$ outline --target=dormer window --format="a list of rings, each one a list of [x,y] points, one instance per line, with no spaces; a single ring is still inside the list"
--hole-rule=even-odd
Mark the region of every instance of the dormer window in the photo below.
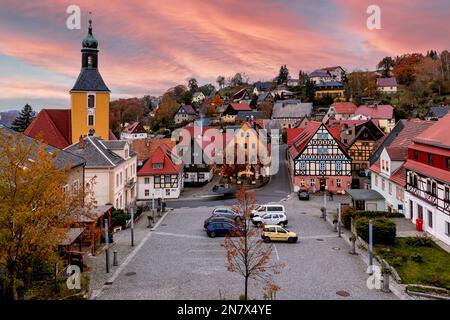
[[[153,163],[152,166],[153,169],[162,169],[163,167],[163,163]]]

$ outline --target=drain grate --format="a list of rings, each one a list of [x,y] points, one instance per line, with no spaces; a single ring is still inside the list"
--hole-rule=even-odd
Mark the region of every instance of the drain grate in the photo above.
[[[128,272],[124,275],[127,276],[132,276],[136,275],[136,272]]]
[[[161,224],[161,226],[167,226],[167,224]]]
[[[308,213],[304,212],[302,212],[300,213],[306,215]]]
[[[337,291],[336,294],[337,295],[342,297],[346,297],[350,296],[350,293],[346,291],[342,290],[341,291]]]
[[[320,238],[315,239],[318,241],[324,241],[324,239]]]
[[[337,251],[341,249],[338,247],[333,247],[332,249]]]

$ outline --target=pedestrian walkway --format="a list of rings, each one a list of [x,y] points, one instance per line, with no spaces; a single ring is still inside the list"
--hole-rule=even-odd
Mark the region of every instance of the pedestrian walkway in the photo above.
[[[110,256],[110,269],[108,274],[106,271],[106,246],[95,256],[89,255],[87,261],[89,268],[88,275],[90,280],[89,287],[89,296],[95,295],[95,293],[100,291],[105,284],[119,267],[122,263],[145,238],[152,230],[148,227],[148,223],[147,214],[150,212],[143,212],[139,218],[135,223],[134,234],[134,246],[131,246],[131,229],[129,228],[118,232],[113,235],[114,242],[110,246],[109,254]],[[114,250],[117,252],[118,265],[113,267]],[[162,218],[155,214],[155,219],[154,223],[156,223]]]

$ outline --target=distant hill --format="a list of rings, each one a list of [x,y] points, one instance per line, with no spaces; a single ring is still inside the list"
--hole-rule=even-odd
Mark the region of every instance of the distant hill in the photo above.
[[[8,111],[0,112],[0,124],[7,127],[11,127],[10,126],[15,119],[19,114],[19,111],[17,110],[10,110]]]

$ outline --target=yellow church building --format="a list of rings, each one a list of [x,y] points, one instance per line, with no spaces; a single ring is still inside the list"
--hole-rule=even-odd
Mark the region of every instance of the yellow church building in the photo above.
[[[24,133],[33,138],[41,137],[45,143],[58,148],[63,149],[70,145],[79,141],[80,137],[91,136],[101,137],[104,140],[116,140],[109,128],[109,115],[110,91],[106,85],[98,69],[99,55],[98,42],[93,35],[92,26],[92,22],[90,19],[89,24],[88,33],[82,42],[81,57],[81,71],[73,87],[70,91],[70,110],[66,109],[44,109],[40,111],[38,115]]]

